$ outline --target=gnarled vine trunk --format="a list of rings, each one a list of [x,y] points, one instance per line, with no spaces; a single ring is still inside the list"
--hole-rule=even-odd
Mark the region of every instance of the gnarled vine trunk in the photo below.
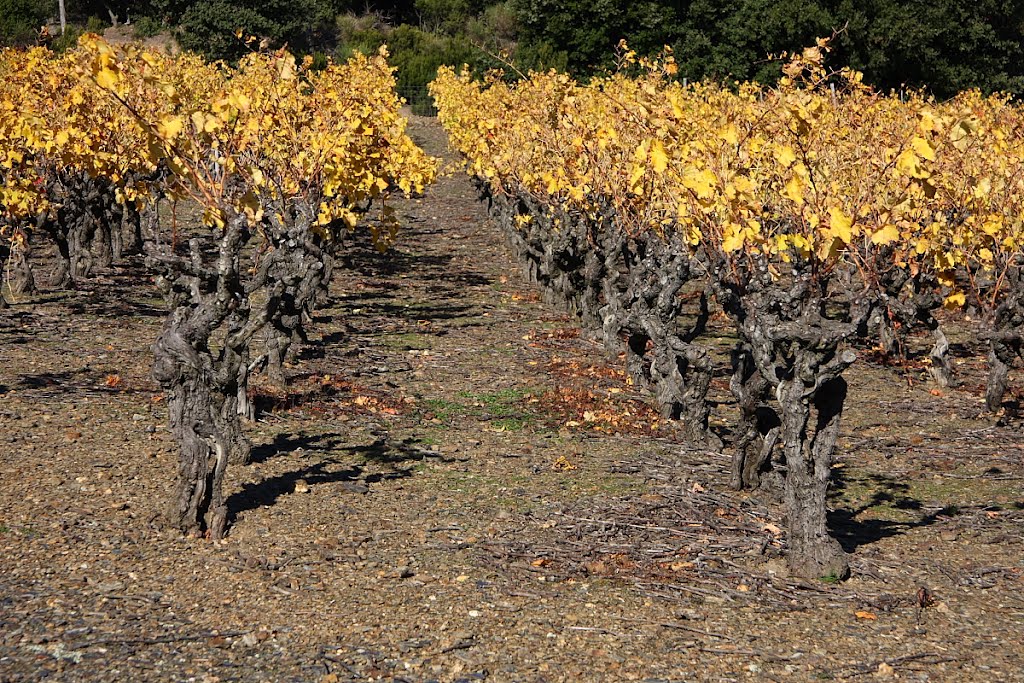
[[[986,389],[986,406],[992,413],[999,412],[1008,384],[1009,371],[1017,359],[1024,358],[1024,274],[1021,267],[1009,266],[1005,274],[1006,290],[988,322],[989,331],[987,335],[989,343],[989,374]]]
[[[733,374],[730,381],[730,389],[737,401],[740,413],[733,443],[733,454],[730,485],[737,490],[763,488],[773,493],[781,493],[783,483],[779,471],[772,467],[772,452],[778,441],[781,422],[776,411],[767,405],[770,397],[769,384],[759,373],[749,347],[740,342],[732,355]]]
[[[167,511],[168,524],[188,534],[221,538],[226,530],[227,511],[222,490],[224,473],[229,461],[246,461],[250,447],[243,434],[239,418],[239,398],[246,390],[248,342],[265,323],[269,309],[252,310],[241,278],[240,253],[250,234],[243,215],[230,218],[218,244],[217,261],[211,266],[204,265],[200,240],[190,240],[190,258],[177,257],[167,250],[151,249],[150,264],[163,272],[157,280],[173,307],[155,344],[153,375],[167,394],[171,432],[181,447],[176,491]]]
[[[845,577],[849,572],[848,558],[839,543],[827,531],[827,495],[847,386],[841,375],[857,357],[851,350],[840,351],[840,343],[854,336],[870,313],[869,306],[851,306],[849,311],[863,319],[838,320],[828,317],[826,304],[827,280],[823,274],[811,275],[797,269],[785,280],[772,275],[764,262],[756,262],[741,277],[718,279],[718,298],[727,312],[732,316],[743,341],[736,358],[733,385],[741,400],[741,410],[744,414],[743,431],[733,465],[733,485],[745,486],[758,479],[769,456],[764,450],[773,435],[768,429],[760,452],[756,449],[757,405],[764,393],[763,379],[773,390],[778,404],[778,438],[781,443],[785,470],[783,485],[788,522],[789,564],[794,573],[808,578]]]

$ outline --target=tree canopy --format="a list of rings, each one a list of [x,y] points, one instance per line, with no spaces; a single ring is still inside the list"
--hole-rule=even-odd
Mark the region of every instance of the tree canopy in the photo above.
[[[971,4],[949,0],[368,0],[143,0],[67,0],[69,20],[78,21],[143,20],[175,32],[183,46],[213,58],[234,59],[252,47],[234,37],[239,29],[273,48],[287,44],[292,51],[344,55],[390,42],[403,45],[393,52],[399,64],[415,66],[417,83],[440,63],[457,58],[482,69],[495,63],[487,52],[508,52],[519,69],[561,67],[582,78],[612,67],[616,45],[624,38],[638,54],[656,52],[666,45],[673,47],[682,78],[773,81],[779,75],[780,55],[813,43],[816,37],[838,33],[831,62],[864,71],[866,81],[879,89],[922,88],[942,98],[967,88],[1022,94],[1024,84],[1024,3],[1014,0],[980,0]],[[26,44],[38,39],[38,27],[56,17],[57,0],[0,0],[0,44]]]

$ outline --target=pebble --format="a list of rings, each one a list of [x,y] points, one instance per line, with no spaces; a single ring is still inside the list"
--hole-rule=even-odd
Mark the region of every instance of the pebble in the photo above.
[[[237,642],[243,646],[248,648],[255,647],[259,642],[259,641],[256,635],[252,633],[248,633],[243,636]]]

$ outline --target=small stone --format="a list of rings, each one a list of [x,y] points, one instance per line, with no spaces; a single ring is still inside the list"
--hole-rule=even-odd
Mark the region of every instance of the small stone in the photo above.
[[[468,613],[469,616],[475,618],[482,616],[481,612],[477,610],[470,610]]]
[[[302,479],[298,479],[295,484],[294,488],[294,492],[300,494],[310,493],[310,488],[306,482]]]
[[[123,590],[125,586],[124,582],[118,581],[112,581],[108,582],[103,582],[96,585],[97,589],[102,592],[110,592]]]

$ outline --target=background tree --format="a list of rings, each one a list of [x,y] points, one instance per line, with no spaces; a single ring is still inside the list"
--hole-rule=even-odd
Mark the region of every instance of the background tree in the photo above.
[[[883,89],[898,88],[902,85],[927,88],[941,98],[947,98],[961,90],[977,87],[987,92],[1002,90],[1017,93],[1024,92],[1024,3],[1001,0],[982,0],[976,3],[939,2],[875,0],[864,2],[841,0],[833,10],[836,26],[848,24],[847,31],[839,38],[836,58],[865,73],[865,80]]]
[[[37,0],[0,0],[0,46],[26,45],[35,42],[40,29],[47,21],[52,13],[56,12],[56,5],[52,9],[47,2],[41,2]]]

